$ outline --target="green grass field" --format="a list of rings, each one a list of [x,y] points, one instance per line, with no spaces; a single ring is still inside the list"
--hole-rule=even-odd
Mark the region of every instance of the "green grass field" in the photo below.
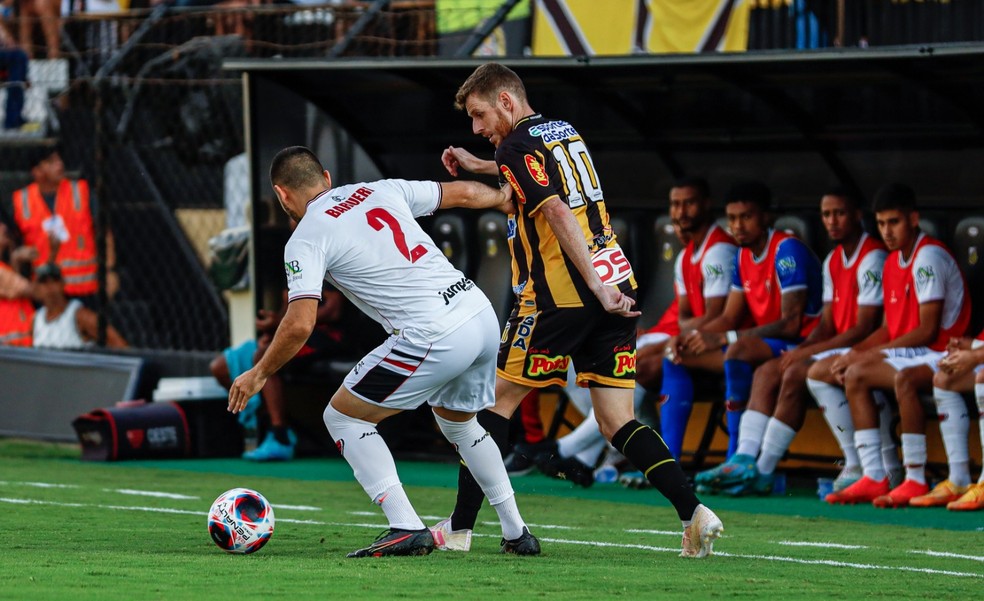
[[[354,481],[346,463],[337,459],[304,459],[280,465],[257,465],[235,460],[192,460],[101,464],[80,462],[75,447],[0,439],[0,531],[5,537],[0,574],[0,600],[283,599],[691,599],[972,599],[984,589],[984,513],[957,514],[940,510],[878,510],[871,507],[828,507],[807,490],[790,490],[786,496],[763,499],[704,498],[724,521],[726,530],[709,560],[679,559],[680,527],[674,511],[657,493],[604,485],[577,491],[568,483],[534,475],[514,479],[522,512],[543,544],[543,556],[528,558],[498,555],[499,536],[494,511],[484,507],[471,552],[409,558],[347,559],[344,554],[371,541],[385,526],[385,519]],[[205,515],[214,497],[237,485],[259,490],[274,504],[277,522],[272,542],[253,556],[229,555],[215,547],[206,533]],[[454,503],[455,465],[398,461],[402,478],[418,512],[430,523],[447,514]]]

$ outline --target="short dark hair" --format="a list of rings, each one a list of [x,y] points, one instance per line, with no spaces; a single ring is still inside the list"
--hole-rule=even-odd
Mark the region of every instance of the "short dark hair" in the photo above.
[[[60,152],[60,145],[55,141],[54,143],[48,143],[38,146],[30,155],[30,169],[32,169],[55,154]]]
[[[858,191],[848,187],[842,186],[834,186],[827,189],[822,196],[833,196],[844,199],[849,208],[855,210],[862,208],[861,196]]]
[[[521,101],[527,100],[525,87],[521,79],[514,71],[503,65],[493,62],[489,62],[478,67],[465,81],[460,87],[455,96],[455,107],[459,110],[465,110],[465,105],[468,97],[474,94],[492,103],[501,90],[509,91]]]
[[[282,149],[273,159],[270,169],[270,177],[272,184],[295,190],[310,187],[316,187],[322,183],[322,176],[324,169],[316,155],[308,148],[301,146],[293,146]]]
[[[682,176],[674,180],[671,187],[674,188],[682,188],[687,187],[694,188],[700,197],[705,199],[710,198],[710,187],[706,179],[700,176]]]
[[[771,191],[763,182],[756,180],[747,180],[733,184],[725,196],[724,205],[737,202],[744,202],[756,204],[763,212],[770,210],[772,197]]]
[[[912,188],[902,183],[894,182],[881,187],[875,195],[872,208],[873,212],[879,212],[891,210],[899,210],[906,213],[910,213],[917,210],[916,196]]]

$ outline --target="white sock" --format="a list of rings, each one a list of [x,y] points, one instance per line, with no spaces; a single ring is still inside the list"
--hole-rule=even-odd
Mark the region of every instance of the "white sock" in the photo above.
[[[573,430],[568,434],[562,437],[557,440],[559,457],[566,458],[576,455],[582,451],[599,443],[599,441],[604,449],[605,440],[599,429],[598,423],[592,409],[587,414],[582,422]]]
[[[872,396],[879,411],[879,429],[881,440],[882,461],[884,469],[888,472],[901,468],[902,464],[899,460],[898,453],[893,434],[894,411],[891,403],[883,392],[879,390],[872,391]]]
[[[860,461],[855,444],[855,432],[849,404],[843,389],[817,380],[807,379],[807,385],[822,411],[822,413],[844,454],[844,468],[851,468],[859,465]]]
[[[474,417],[464,422],[449,421],[435,414],[436,420],[443,434],[455,447],[497,513],[502,527],[503,538],[513,540],[521,536],[525,524],[518,510],[513,490],[500,453],[490,434],[482,427]]]
[[[913,480],[922,484],[926,484],[925,473],[925,464],[927,459],[926,438],[925,434],[910,434],[904,433],[901,435],[903,460],[905,467],[906,479]]]
[[[770,417],[760,412],[752,410],[746,410],[740,419],[738,444],[735,454],[747,455],[754,458],[758,456],[766,429],[767,425],[770,421]]]
[[[776,466],[788,449],[797,431],[773,416],[768,422],[762,441],[762,447],[757,464],[758,471],[762,474],[772,474],[775,470]]]
[[[981,439],[982,448],[984,448],[984,384],[975,384],[975,395],[978,408],[979,420],[979,432]],[[979,479],[979,483],[984,484],[984,470],[983,468]]]
[[[948,460],[949,470],[949,480],[956,486],[966,486],[970,483],[968,438],[970,421],[965,401],[960,393],[934,387],[933,392],[939,419],[939,425]]]
[[[884,479],[886,475],[882,460],[882,454],[880,445],[881,441],[878,429],[869,429],[859,430],[854,433],[858,456],[860,460],[864,475],[876,481],[880,481]]]
[[[394,461],[390,451],[372,423],[344,415],[329,404],[324,411],[323,419],[340,452],[353,469],[355,477],[373,502],[381,507],[389,522],[391,528],[409,530],[420,530],[425,527],[414,510],[399,480]]]
[[[599,440],[594,444],[577,453],[575,456],[580,462],[591,468],[595,467],[602,453],[609,445],[603,436],[599,436]]]

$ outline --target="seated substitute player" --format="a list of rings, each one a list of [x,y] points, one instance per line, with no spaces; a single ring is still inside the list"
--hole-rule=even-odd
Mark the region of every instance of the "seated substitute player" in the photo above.
[[[979,349],[984,343],[984,330],[973,340],[962,338],[952,338],[948,344],[945,356],[934,366],[933,395],[941,433],[948,461],[948,478],[941,482],[926,494],[909,499],[909,507],[951,507],[957,511],[984,508],[984,491],[976,491],[977,485],[972,484],[969,467],[969,429],[970,421],[968,408],[961,393],[974,391],[976,382],[984,382],[984,353]],[[908,379],[910,370],[921,369],[917,367],[901,371],[897,377],[896,392],[901,414],[913,411],[912,403],[920,404],[918,391],[898,384]],[[921,403],[917,411],[922,412]]]
[[[510,216],[509,239],[516,304],[502,336],[497,367],[496,404],[482,422],[502,449],[508,437],[509,418],[530,389],[564,384],[571,362],[577,370],[578,385],[589,388],[599,426],[606,439],[648,477],[655,487],[672,503],[684,527],[681,557],[706,558],[724,527],[715,514],[697,499],[679,466],[655,431],[634,419],[636,318],[640,313],[632,310],[636,285],[631,265],[619,246],[610,225],[602,185],[584,140],[570,123],[536,114],[529,104],[522,80],[511,70],[494,62],[477,67],[456,93],[456,106],[468,112],[474,134],[487,138],[496,148],[494,160],[482,160],[459,148],[450,147],[441,155],[444,166],[455,177],[459,167],[477,174],[500,175],[513,187],[517,213]],[[459,473],[459,497],[451,517],[434,527],[450,536],[473,529],[482,498],[464,465]]]
[[[806,376],[810,365],[819,358],[842,353],[876,329],[881,322],[882,300],[881,276],[886,253],[883,243],[863,230],[862,211],[855,195],[836,188],[822,196],[820,206],[821,218],[830,240],[838,245],[826,257],[823,264],[823,310],[819,324],[799,346],[759,366],[754,373],[748,408],[740,421],[738,450],[726,463],[695,475],[697,487],[732,495],[769,494],[772,489],[775,468],[803,424],[806,412]]]
[[[864,476],[851,486],[826,496],[828,503],[871,503],[878,507],[897,507],[907,505],[911,499],[929,493],[924,470],[926,459],[925,418],[921,408],[912,411],[912,402],[901,402],[902,453],[906,479],[891,490],[881,450],[878,409],[872,393],[877,390],[901,392],[903,399],[914,391],[930,389],[933,378],[933,368],[942,356],[949,340],[964,333],[969,323],[970,305],[963,276],[954,258],[943,244],[921,232],[915,194],[911,188],[896,182],[879,189],[873,206],[880,234],[890,252],[883,270],[884,324],[847,353],[837,358],[831,368],[835,374],[841,374],[855,429],[854,437]]]
[[[243,409],[249,398],[261,389],[269,376],[294,357],[314,329],[323,280],[327,280],[391,334],[386,341],[368,354],[351,370],[323,413],[326,426],[366,493],[384,512],[391,527],[367,547],[350,553],[349,557],[429,554],[436,543],[414,510],[400,482],[391,453],[375,428],[380,419],[430,403],[441,431],[468,464],[499,516],[503,535],[501,552],[522,555],[538,555],[541,547],[523,522],[498,448],[474,417],[476,412],[494,404],[493,379],[498,323],[489,300],[475,284],[452,266],[414,219],[443,207],[510,208],[510,194],[472,182],[437,183],[389,180],[332,187],[330,175],[311,151],[300,146],[281,149],[272,162],[270,176],[278,201],[297,226],[284,250],[290,303],[269,347],[256,366],[239,376],[230,388],[229,407],[234,413]]]
[[[753,368],[796,347],[816,326],[822,307],[822,280],[820,262],[804,243],[792,235],[769,228],[766,219],[771,201],[771,192],[762,182],[751,181],[735,184],[726,195],[726,214],[731,232],[740,247],[735,259],[730,290],[722,314],[695,330],[685,333],[676,344],[668,349],[668,360],[664,364],[663,392],[669,404],[682,391],[692,397],[692,385],[675,366],[725,372],[727,421],[729,435],[728,458],[735,454],[737,447],[740,418],[750,394]],[[741,328],[750,319],[753,327]]]
[[[934,377],[934,396],[949,462],[949,478],[927,494],[910,500],[910,506],[923,507],[941,506],[945,501],[947,509],[955,511],[972,511],[984,509],[984,469],[977,483],[970,483],[968,468],[969,455],[968,447],[969,423],[966,406],[960,392],[974,392],[978,411],[980,437],[984,449],[984,330],[974,340],[962,339],[951,340],[946,355],[938,364],[939,369]],[[944,431],[944,424],[952,421],[955,427]],[[961,486],[966,481],[968,486]]]

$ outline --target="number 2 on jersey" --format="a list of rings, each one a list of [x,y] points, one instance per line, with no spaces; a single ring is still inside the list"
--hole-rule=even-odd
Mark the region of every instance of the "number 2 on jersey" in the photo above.
[[[373,208],[366,213],[367,222],[374,230],[379,231],[388,226],[392,233],[396,247],[407,260],[414,264],[421,257],[427,253],[427,249],[422,245],[418,245],[412,249],[408,248],[405,235],[396,218],[383,208]]]

